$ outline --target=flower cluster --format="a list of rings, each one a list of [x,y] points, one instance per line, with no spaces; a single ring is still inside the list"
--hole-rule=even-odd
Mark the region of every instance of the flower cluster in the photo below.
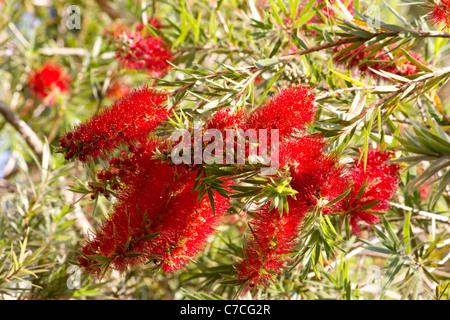
[[[295,85],[284,90],[275,96],[270,98],[267,102],[252,112],[247,113],[244,109],[240,109],[234,112],[228,108],[219,110],[209,117],[205,126],[206,129],[215,129],[220,130],[223,135],[226,135],[226,130],[241,130],[245,131],[251,129],[255,130],[257,137],[260,133],[259,130],[267,130],[267,144],[271,145],[271,130],[276,128],[281,139],[292,136],[296,132],[303,129],[307,125],[312,123],[316,109],[314,101],[315,98],[310,89],[300,85]],[[249,149],[248,143],[246,141],[246,155],[248,155]]]
[[[243,255],[236,265],[239,278],[251,286],[269,284],[289,263],[289,254],[294,252],[298,242],[298,236],[302,229],[305,216],[317,208],[324,214],[349,214],[354,232],[359,232],[358,221],[376,223],[377,219],[367,219],[371,214],[363,210],[366,205],[375,201],[380,201],[372,210],[384,211],[388,209],[387,202],[393,196],[398,184],[398,166],[385,163],[391,153],[369,150],[366,170],[361,171],[361,163],[352,169],[340,162],[338,157],[325,151],[328,141],[320,135],[311,135],[305,130],[305,126],[313,121],[316,108],[313,96],[309,88],[294,86],[283,91],[271,99],[268,103],[247,116],[244,126],[248,128],[278,128],[280,132],[279,165],[280,171],[290,177],[290,186],[298,192],[294,198],[288,198],[289,212],[280,213],[276,208],[272,209],[266,205],[257,209],[250,223],[250,232],[244,250]],[[361,177],[367,178],[371,181],[361,199],[355,199],[354,190],[361,186]],[[325,206],[326,203],[345,193],[351,188],[350,195],[330,206]],[[378,192],[379,187],[385,189]]]
[[[148,17],[147,21],[147,25],[149,25],[156,29],[160,29],[163,27],[161,21],[156,17]],[[144,30],[146,26],[141,22],[138,22],[136,26],[136,31],[140,32]]]
[[[89,272],[99,275],[106,265],[121,272],[149,261],[168,272],[182,268],[200,252],[224,215],[228,207],[226,198],[215,197],[214,212],[207,197],[197,202],[198,192],[192,192],[196,175],[192,168],[171,165],[152,158],[157,147],[164,151],[165,145],[156,139],[148,139],[155,127],[168,117],[169,111],[163,104],[167,98],[166,94],[149,87],[145,87],[133,92],[61,137],[60,142],[60,151],[65,153],[66,159],[76,158],[82,162],[108,156],[117,149],[122,149],[117,156],[111,157],[106,168],[97,172],[96,181],[88,184],[92,200],[100,194],[109,199],[113,192],[116,198],[108,218],[93,232],[89,235],[81,247],[80,265]]]
[[[441,30],[448,29],[450,28],[450,0],[440,0],[439,3],[433,3],[433,6],[429,8],[429,12],[427,17],[431,22],[432,25],[434,25],[438,26]]]
[[[288,254],[294,252],[298,241],[298,236],[302,229],[304,217],[315,208],[320,207],[350,189],[350,194],[330,207],[322,207],[322,214],[341,214],[349,216],[351,225],[355,233],[359,232],[358,222],[362,222],[368,225],[377,223],[379,219],[369,210],[384,211],[389,208],[388,201],[393,197],[398,185],[398,166],[384,163],[391,156],[389,152],[370,150],[365,172],[362,167],[362,163],[350,169],[338,163],[337,159],[323,152],[324,141],[317,137],[306,137],[296,140],[292,140],[286,143],[280,154],[286,155],[281,161],[290,172],[292,178],[291,185],[293,189],[297,190],[296,199],[289,199],[289,212],[284,212],[281,216],[277,209],[270,210],[266,207],[260,208],[256,213],[252,222],[251,234],[245,248],[243,256],[236,266],[239,278],[245,281],[251,286],[268,284],[287,266],[289,261]],[[366,178],[368,182],[362,195],[357,194]]]
[[[106,266],[122,272],[149,262],[167,272],[183,269],[201,252],[218,224],[224,220],[229,204],[228,199],[214,193],[213,205],[208,196],[199,197],[199,191],[193,192],[199,167],[185,164],[175,165],[169,161],[164,162],[153,155],[157,149],[160,154],[170,154],[170,143],[152,137],[153,129],[168,117],[168,109],[162,105],[168,96],[147,86],[134,92],[60,138],[61,150],[68,160],[76,156],[80,161],[95,160],[121,148],[116,156],[111,157],[106,168],[97,172],[95,183],[90,184],[91,197],[96,198],[100,193],[109,198],[113,192],[116,198],[108,217],[86,240],[81,249],[80,264],[89,272],[99,275]],[[287,198],[289,210],[281,213],[268,202],[251,211],[250,230],[242,255],[234,265],[238,278],[250,286],[267,285],[290,263],[289,257],[296,249],[306,216],[311,212],[348,215],[354,231],[358,232],[358,222],[375,223],[376,219],[369,210],[386,211],[398,185],[399,166],[385,163],[392,154],[369,149],[366,169],[360,162],[351,167],[341,164],[337,156],[325,151],[328,142],[323,136],[310,134],[305,127],[313,122],[316,110],[315,98],[310,89],[303,86],[293,86],[280,92],[259,108],[248,113],[243,110],[219,109],[206,120],[206,129],[217,129],[222,132],[228,129],[278,129],[280,133],[279,160],[279,174],[290,179],[290,187],[298,193]],[[349,191],[349,195],[329,206],[323,205]]]
[[[377,50],[375,54],[372,54],[368,47],[362,46],[343,52],[341,51],[353,44],[346,44],[333,49],[334,54],[333,59],[334,63],[350,70],[356,70],[366,75],[370,75],[376,79],[382,79],[381,75],[371,70],[383,71],[402,76],[409,76],[418,72],[419,68],[409,61],[401,58],[400,54],[397,54],[392,60],[391,54],[384,48],[380,50]],[[425,64],[421,56],[417,53],[410,51],[409,54],[421,63]]]
[[[53,105],[56,101],[56,95],[59,93],[64,93],[68,91],[71,79],[69,75],[65,74],[62,66],[55,64],[51,62],[46,62],[40,69],[32,71],[30,74],[28,83],[30,87],[30,92],[39,99],[45,101],[49,105]]]
[[[234,113],[228,108],[220,109],[211,116],[208,120],[206,124],[206,129],[215,129],[220,130],[223,134],[226,129],[233,129],[237,130],[238,129],[243,128],[244,124],[246,120],[246,115],[245,110],[242,109]]]

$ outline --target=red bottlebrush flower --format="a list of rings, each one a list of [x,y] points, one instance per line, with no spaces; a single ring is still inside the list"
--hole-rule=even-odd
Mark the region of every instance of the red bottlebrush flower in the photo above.
[[[257,212],[252,222],[252,235],[245,250],[244,255],[237,267],[239,278],[248,281],[252,287],[257,284],[268,285],[275,275],[283,270],[288,260],[284,255],[292,252],[296,243],[296,237],[301,228],[303,218],[305,214],[312,206],[317,205],[320,199],[331,200],[340,195],[348,189],[345,167],[337,162],[336,158],[324,152],[326,141],[319,136],[311,136],[305,133],[297,139],[287,139],[280,145],[280,166],[282,171],[289,171],[291,179],[290,187],[297,191],[296,199],[288,198],[289,212],[282,215],[275,209],[269,212],[266,206]]]
[[[168,201],[163,217],[163,221],[158,229],[161,233],[161,236],[157,238],[151,254],[157,257],[155,262],[166,272],[171,272],[184,267],[189,262],[199,253],[201,252],[206,244],[208,239],[216,230],[215,228],[222,219],[228,206],[228,200],[219,195],[215,194],[215,215],[213,212],[208,198],[204,197],[198,204],[197,202],[198,192],[192,193],[195,178],[195,174],[191,174],[180,180],[182,184],[175,195]]]
[[[350,193],[348,197],[341,201],[342,211],[350,216],[350,222],[353,228],[353,231],[357,233],[359,229],[357,224],[360,220],[368,225],[378,223],[378,217],[364,209],[364,207],[379,200],[379,203],[369,209],[377,211],[385,211],[389,209],[389,200],[395,195],[399,182],[399,175],[400,167],[396,164],[390,164],[386,163],[393,152],[384,152],[376,150],[369,150],[367,157],[366,170],[364,170],[364,164],[362,160],[358,165],[356,160],[351,172],[351,176],[353,185]],[[360,190],[366,180],[367,181],[363,192],[360,195]]]
[[[208,201],[203,200],[198,204],[196,199],[198,194],[192,192],[192,188],[195,178],[195,173],[187,171],[183,167],[172,166],[152,159],[152,153],[156,145],[152,140],[140,153],[136,153],[133,157],[133,167],[126,171],[121,180],[125,187],[118,192],[118,201],[114,204],[110,216],[85,243],[82,247],[83,255],[79,257],[80,264],[88,271],[97,274],[101,271],[95,256],[101,256],[111,258],[110,265],[113,269],[123,272],[133,265],[137,266],[150,259],[155,261],[167,272],[182,268],[202,250],[209,236],[215,231],[214,227],[226,210],[226,200],[221,198],[215,200],[216,215],[214,215]],[[155,237],[151,236],[160,233]]]
[[[275,276],[283,270],[289,260],[285,255],[291,253],[297,243],[297,236],[300,231],[302,220],[307,210],[306,206],[300,201],[289,199],[289,213],[280,214],[276,208],[270,211],[266,205],[256,212],[254,218],[251,223],[251,236],[248,240],[244,249],[244,255],[239,261],[235,267],[238,273],[238,278],[246,281],[250,287],[258,285],[266,286],[272,282]]]
[[[249,115],[246,125],[246,129],[267,129],[269,134],[271,129],[278,129],[280,139],[289,135],[295,131],[293,130],[303,128],[305,124],[312,123],[316,109],[314,102],[315,98],[309,88],[298,86],[293,86],[282,91],[274,97],[272,97],[268,103],[259,108]]]
[[[117,55],[120,65],[125,68],[138,70],[147,72],[152,76],[158,78],[164,75],[169,70],[170,66],[167,61],[172,59],[172,54],[169,48],[165,45],[160,37],[156,37],[149,35],[143,35],[137,32],[135,33],[122,33],[118,39],[122,45],[122,49],[117,51]]]
[[[245,126],[246,115],[245,110],[242,109],[237,111],[236,113],[232,113],[230,108],[224,108],[217,111],[207,120],[206,125],[206,129],[217,129],[224,133],[226,129],[240,129]]]
[[[108,219],[99,226],[94,234],[90,235],[82,247],[83,256],[78,257],[82,266],[89,272],[98,274],[100,270],[96,265],[99,261],[94,258],[85,257],[88,255],[103,256],[111,259],[110,265],[113,269],[123,272],[133,265],[139,265],[148,259],[145,254],[149,252],[153,242],[150,236],[156,232],[155,227],[158,223],[158,213],[165,209],[165,204],[163,200],[167,198],[172,187],[175,168],[151,159],[153,147],[149,147],[144,153],[133,157],[134,166],[122,176],[123,187],[117,194],[117,200],[114,204]]]
[[[67,92],[70,82],[70,76],[64,73],[62,66],[57,65],[50,62],[46,62],[40,69],[35,71],[31,72],[29,79],[30,90],[33,95],[42,100],[46,99],[48,104],[51,105],[55,103],[55,98],[56,94],[60,92],[63,93]]]
[[[365,50],[366,46],[361,46],[343,53],[341,51],[352,44],[346,44],[333,49],[334,54],[333,59],[336,64],[340,65],[347,69],[353,70],[357,70],[362,73],[372,76],[376,79],[385,79],[377,73],[372,71],[371,69],[378,71],[384,71],[402,76],[408,76],[414,74],[420,70],[417,67],[409,61],[405,59],[398,59],[398,61],[394,61],[400,54],[392,58],[389,55],[388,51],[384,49],[378,50],[376,54],[370,57],[371,52]],[[419,53],[411,52],[409,53],[417,60],[423,64],[425,63]],[[366,57],[366,61],[362,62]]]
[[[431,23],[433,25],[437,25],[440,30],[449,29],[450,27],[450,0],[440,0],[439,3],[431,3],[435,6],[429,8],[430,13],[429,11],[427,18]]]
[[[237,142],[234,137],[236,134],[237,130],[242,129],[245,125],[246,118],[246,114],[245,110],[241,109],[233,113],[230,108],[224,108],[217,111],[206,120],[205,127],[206,130],[215,129],[220,131],[224,140],[223,139],[224,146],[231,142],[233,145],[233,150],[237,150]],[[230,137],[226,130],[233,130],[233,135]],[[248,147],[247,144],[245,150],[247,156],[248,154]],[[210,142],[213,143],[214,139]]]
[[[72,131],[67,133],[60,138],[61,152],[65,153],[66,160],[76,157],[82,162],[95,159],[117,148],[122,144],[130,144],[147,138],[150,133],[168,117],[169,111],[164,104],[167,99],[167,95],[152,88],[148,87],[143,87],[142,89],[136,90],[124,98],[115,102],[111,107],[103,109],[102,111],[80,125]]]
[[[293,189],[297,191],[296,198],[302,201],[309,207],[317,204],[318,199],[332,200],[347,190],[348,188],[346,176],[347,174],[344,166],[340,165],[335,157],[324,152],[326,142],[321,136],[311,136],[306,133],[297,139],[290,139],[283,142],[280,147],[280,166],[282,170],[288,170],[292,179],[290,184]]]

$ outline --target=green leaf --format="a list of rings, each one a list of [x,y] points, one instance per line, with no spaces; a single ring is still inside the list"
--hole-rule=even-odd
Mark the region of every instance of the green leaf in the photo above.
[[[370,242],[363,239],[360,239],[358,240],[367,244],[367,245],[363,247],[368,250],[382,253],[387,254],[391,254],[395,253],[393,251],[388,249],[384,247],[377,246],[371,243]]]
[[[423,71],[433,73],[433,70],[424,65],[412,56],[405,50],[402,48],[400,48],[400,49],[408,61],[409,61],[418,68]]]
[[[282,37],[280,35],[280,37],[276,43],[275,44],[272,50],[269,55],[269,58],[272,58],[278,51],[278,50],[280,47],[283,41]]]
[[[301,17],[293,24],[293,28],[297,28],[299,26],[304,24],[308,21],[314,16],[316,15],[316,12],[313,10],[310,11],[310,10],[313,6],[317,0],[310,0],[305,6],[299,14],[298,16]]]
[[[430,205],[433,206],[435,206],[434,205],[440,197],[446,188],[449,186],[450,182],[450,170],[448,170],[446,174],[443,176],[442,180],[439,185],[437,189],[438,190],[435,190],[433,195],[430,201]]]
[[[278,11],[278,7],[274,2],[273,0],[270,0],[270,4],[272,9],[272,12],[273,16],[279,25],[282,26],[283,24],[283,22],[280,16]]]
[[[390,286],[395,277],[401,269],[403,265],[403,261],[401,261],[399,256],[395,256],[391,261],[388,267],[385,275],[383,279],[382,291],[380,296],[380,300],[382,298]]]
[[[371,209],[371,208],[376,206],[377,205],[382,201],[380,200],[376,200],[372,202],[365,205],[361,206],[357,208],[360,211],[365,211]]]
[[[291,4],[291,9],[290,16],[291,20],[294,20],[297,15],[298,11],[298,7],[300,0],[294,0]]]
[[[380,230],[377,227],[373,226],[372,228],[375,233],[382,244],[387,248],[392,251],[395,251],[395,246],[393,242]]]
[[[40,253],[44,251],[47,247],[45,244],[34,251],[31,255],[27,257],[23,263],[23,265],[28,265],[34,262],[34,260]]]
[[[257,68],[262,69],[266,67],[267,67],[271,66],[276,65],[281,62],[281,60],[277,58],[273,58],[269,59],[264,59],[256,61],[253,62],[253,63]]]
[[[208,189],[208,196],[211,207],[213,214],[214,216],[215,214],[215,207],[214,194],[212,190]]]
[[[137,253],[131,252],[133,253],[129,253],[125,254],[125,257],[129,258],[133,258],[138,257],[144,255],[141,253]]]
[[[346,81],[350,82],[362,87],[366,87],[364,86],[366,85],[358,81],[344,75],[332,69],[330,69],[331,72],[341,78],[345,80]]]
[[[148,241],[156,237],[161,233],[159,232],[155,232],[157,233],[150,234],[139,239],[139,240],[144,241]]]
[[[384,2],[384,3],[389,10],[402,22],[410,28],[413,28],[413,26],[409,23],[398,13],[385,1]]]
[[[436,247],[439,242],[441,241],[442,237],[441,235],[440,235],[436,237],[436,238],[430,245],[425,252],[421,258],[424,260],[428,258]]]
[[[328,202],[327,202],[325,206],[328,207],[333,205],[338,202],[342,199],[346,197],[351,191],[351,189],[349,189],[337,197],[332,200]]]
[[[299,37],[297,33],[294,33],[292,37],[292,39],[296,45],[298,49],[308,50],[308,47],[303,40]]]
[[[285,67],[284,63],[283,65],[277,72],[273,77],[270,82],[269,82],[258,103],[260,106],[264,100],[264,99],[269,91],[272,87],[273,85],[277,80],[283,71]]]
[[[410,225],[411,211],[409,211],[406,216],[404,221],[403,230],[403,234],[405,249],[406,254],[410,254],[411,249],[410,238]]]
[[[360,199],[363,195],[364,191],[368,181],[368,179],[366,179],[361,186],[356,197],[356,199]]]
[[[386,220],[385,216],[382,216],[383,225],[389,236],[392,242],[396,244],[399,244],[400,242],[397,236],[393,230],[387,219]]]
[[[111,258],[105,256],[95,255],[88,255],[87,257],[96,261],[101,262],[106,262],[111,261]]]
[[[342,242],[344,242],[344,240],[338,235],[329,218],[328,215],[325,215],[321,216],[321,219],[324,219],[326,222],[334,238]]]

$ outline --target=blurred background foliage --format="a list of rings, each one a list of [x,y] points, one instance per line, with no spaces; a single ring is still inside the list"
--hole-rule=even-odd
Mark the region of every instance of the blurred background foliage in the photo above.
[[[4,299],[295,299],[448,299],[450,278],[450,210],[450,138],[448,72],[449,50],[448,37],[421,36],[402,34],[403,30],[436,31],[426,19],[426,3],[402,1],[353,1],[354,7],[366,17],[335,11],[338,18],[359,20],[343,30],[341,21],[324,18],[315,24],[309,20],[319,12],[313,8],[315,1],[213,0],[190,1],[110,0],[83,1],[31,0],[19,1],[3,0],[0,5],[0,98],[5,107],[19,117],[39,138],[42,145],[30,143],[8,117],[0,117],[1,180],[0,185],[0,297]],[[90,170],[78,164],[64,162],[62,155],[53,152],[60,135],[115,100],[106,94],[116,80],[130,89],[155,81],[158,85],[175,90],[186,85],[193,91],[180,90],[175,98],[187,108],[199,105],[201,96],[219,100],[214,107],[247,103],[254,107],[267,96],[294,83],[307,83],[314,88],[320,108],[316,129],[335,141],[331,146],[343,155],[354,156],[359,148],[383,144],[393,148],[398,162],[403,164],[402,179],[398,194],[381,225],[352,234],[344,220],[338,217],[329,217],[336,231],[343,240],[337,259],[325,263],[321,261],[301,272],[295,269],[285,273],[269,289],[237,290],[233,276],[233,259],[242,249],[242,234],[246,228],[246,218],[232,214],[195,263],[186,271],[168,275],[150,270],[131,270],[125,275],[109,273],[100,280],[79,271],[76,266],[77,246],[108,212],[109,202],[100,197],[94,202],[68,190],[69,186],[90,179]],[[367,16],[383,21],[384,32],[399,32],[391,41],[400,47],[420,53],[426,64],[419,75],[410,77],[408,82],[388,74],[379,82],[360,74],[355,74],[332,64],[331,49],[319,50],[290,59],[279,59],[298,51],[336,40],[340,33],[368,36],[370,21]],[[130,25],[156,16],[163,26],[158,29],[148,26],[147,31],[159,34],[172,48],[175,67],[162,79],[153,79],[144,73],[121,68],[115,57],[116,48],[105,31],[115,23]],[[71,79],[69,92],[57,95],[55,104],[49,105],[31,95],[28,82],[30,73],[49,61],[61,64]],[[81,15],[80,29],[68,29],[72,5],[79,6]],[[215,74],[222,71],[236,75],[235,81],[250,79],[244,86],[230,86],[231,80]],[[210,74],[211,83],[190,85]],[[415,82],[418,76],[425,76],[427,81]],[[363,90],[353,90],[354,85],[368,87]],[[211,106],[203,103],[204,112]]]

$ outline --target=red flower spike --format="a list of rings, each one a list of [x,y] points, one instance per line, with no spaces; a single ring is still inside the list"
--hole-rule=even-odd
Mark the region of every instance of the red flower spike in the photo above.
[[[44,101],[49,105],[53,105],[56,101],[55,97],[58,92],[63,93],[67,92],[71,81],[70,76],[64,73],[62,66],[57,65],[50,62],[46,62],[39,70],[31,71],[29,79],[29,84],[31,93],[39,99],[42,100],[46,99],[48,101]]]
[[[147,72],[153,77],[158,78],[162,77],[170,68],[170,66],[167,62],[173,58],[170,48],[165,45],[160,37],[155,37],[148,34],[144,35],[138,32],[134,33],[122,33],[118,38],[122,45],[122,50],[117,51],[117,56],[122,67]]]
[[[206,129],[215,129],[219,130],[224,134],[226,129],[238,129],[242,128],[245,124],[246,116],[245,110],[242,109],[233,114],[229,108],[224,108],[217,111],[207,120],[206,125]]]
[[[111,268],[123,272],[133,265],[138,265],[147,260],[145,255],[153,244],[152,239],[144,238],[156,232],[155,228],[158,224],[158,213],[164,210],[165,204],[163,200],[167,198],[172,185],[175,168],[151,159],[151,151],[134,159],[140,164],[136,172],[128,172],[124,179],[124,186],[117,195],[118,200],[113,206],[109,219],[102,223],[86,242],[82,248],[82,253],[94,252],[90,254],[111,258]],[[99,268],[89,268],[98,261],[84,261],[86,270],[96,274]],[[78,258],[84,260],[84,255]]]
[[[65,153],[67,161],[75,156],[82,162],[93,160],[110,152],[117,148],[122,144],[131,144],[147,138],[150,133],[168,117],[169,111],[163,104],[167,99],[167,95],[149,87],[145,87],[134,91],[124,98],[115,102],[111,107],[105,109],[60,138],[61,151]]]
[[[121,166],[122,173],[121,178],[122,186],[117,193],[117,199],[112,208],[108,219],[101,224],[94,233],[88,236],[82,248],[83,255],[78,258],[82,266],[89,272],[96,274],[100,273],[100,268],[91,266],[99,263],[94,259],[85,258],[88,255],[97,255],[111,258],[111,268],[123,272],[132,265],[144,262],[146,256],[128,256],[131,254],[148,252],[148,247],[152,244],[150,240],[145,240],[145,236],[153,234],[152,222],[157,215],[158,210],[163,210],[162,199],[166,198],[172,184],[175,168],[151,159],[157,143],[151,139],[148,143],[140,145],[141,154],[129,154],[127,158],[115,158],[110,161],[110,166]]]
[[[215,213],[214,215],[208,198],[204,197],[198,204],[197,202],[198,192],[192,193],[195,178],[195,174],[190,174],[184,178],[183,184],[177,192],[169,201],[163,214],[163,220],[159,229],[162,235],[157,238],[152,254],[158,257],[155,262],[166,272],[172,272],[178,269],[184,269],[184,265],[191,261],[196,255],[202,251],[207,242],[208,238],[216,231],[215,227],[222,219],[228,207],[228,200],[215,193]]]
[[[238,273],[238,278],[247,281],[250,287],[258,285],[267,286],[273,281],[275,276],[281,272],[285,267],[289,259],[284,255],[292,253],[297,242],[297,237],[300,230],[302,220],[307,210],[306,206],[300,201],[296,201],[291,198],[289,200],[289,213],[280,214],[276,208],[268,212],[268,205],[255,212],[255,216],[251,223],[251,236],[244,249],[244,256],[235,267]]]
[[[433,25],[437,25],[440,30],[449,29],[450,27],[450,0],[440,0],[439,3],[433,3],[434,7],[431,7],[427,10],[431,11],[428,14],[427,18],[431,23]]]
[[[244,251],[244,256],[239,262],[236,268],[240,279],[247,280],[251,287],[259,284],[266,286],[284,269],[288,260],[284,255],[292,252],[297,242],[296,238],[301,228],[303,218],[305,214],[312,206],[319,205],[319,199],[330,201],[348,190],[347,170],[344,166],[338,163],[336,157],[324,152],[326,140],[319,136],[312,136],[304,132],[298,139],[287,139],[280,145],[280,164],[281,170],[289,171],[291,179],[290,186],[297,191],[296,200],[288,197],[289,213],[279,214],[277,209],[268,212],[266,206],[257,212],[251,224],[252,235]],[[341,201],[331,207],[323,208],[323,213],[331,213],[336,211],[336,207],[340,205]]]
[[[346,175],[346,169],[338,163],[336,158],[331,155],[323,153],[327,142],[320,136],[312,136],[305,133],[300,138],[286,140],[280,147],[280,167],[285,170],[289,170],[292,180],[290,184],[293,189],[297,191],[296,198],[303,201],[309,207],[317,204],[318,199],[332,200],[344,192],[348,189]]]
[[[263,129],[267,129],[270,135],[270,129],[278,129],[280,139],[289,135],[294,132],[294,129],[301,129],[307,124],[312,122],[316,111],[315,98],[309,88],[298,86],[293,86],[282,91],[278,94],[270,99],[270,101],[263,106],[257,109],[249,115],[246,125],[247,129],[251,128],[256,130]]]
[[[350,193],[348,197],[341,201],[342,211],[350,216],[350,222],[355,233],[359,232],[358,222],[361,221],[368,225],[374,224],[378,223],[378,217],[365,210],[361,210],[362,207],[380,199],[379,204],[369,209],[376,211],[385,211],[389,209],[389,200],[395,195],[399,182],[399,175],[400,167],[396,164],[390,164],[386,163],[392,153],[375,150],[368,150],[366,169],[364,172],[364,164],[362,159],[358,165],[356,158],[351,174],[353,185]],[[363,193],[358,198],[358,194],[365,181],[367,181]]]
[[[214,216],[209,202],[205,198],[198,205],[197,201],[198,193],[191,193],[196,174],[187,170],[182,166],[172,166],[152,159],[153,151],[157,145],[153,140],[146,145],[140,145],[135,149],[140,151],[130,156],[134,167],[125,171],[121,179],[123,186],[118,192],[117,196],[118,200],[113,206],[110,216],[86,242],[82,248],[84,255],[79,257],[79,261],[87,271],[95,274],[100,272],[95,258],[87,259],[85,255],[99,255],[111,258],[110,266],[114,269],[123,272],[133,265],[138,266],[150,258],[158,262],[167,273],[182,268],[202,250],[208,238],[215,230],[215,226],[224,214],[227,207],[227,201],[220,196],[216,197],[215,206],[216,212]],[[156,233],[161,233],[151,240],[147,237]]]

